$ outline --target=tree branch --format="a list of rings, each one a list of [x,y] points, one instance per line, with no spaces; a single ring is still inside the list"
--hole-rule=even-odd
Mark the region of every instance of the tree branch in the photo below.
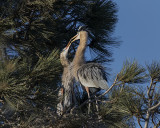
[[[159,107],[160,106],[160,102],[158,103],[154,106],[153,105],[150,109],[149,107],[149,111],[151,111]]]
[[[146,115],[145,121],[145,125],[144,128],[148,128],[149,121],[150,115],[150,110],[149,110],[151,106],[152,99],[153,95],[150,95],[151,90],[153,83],[153,79],[151,78],[150,88],[149,86],[147,93],[149,102],[148,103],[148,109]]]
[[[140,118],[137,118],[137,121],[140,127],[143,128],[140,123]]]
[[[153,80],[151,79],[150,87],[149,88],[147,92],[148,98],[150,98],[150,92],[153,84]]]
[[[98,97],[98,98],[104,96],[106,94],[117,84],[118,74],[117,75],[114,81],[114,82],[110,88],[105,92],[101,95],[99,96]]]

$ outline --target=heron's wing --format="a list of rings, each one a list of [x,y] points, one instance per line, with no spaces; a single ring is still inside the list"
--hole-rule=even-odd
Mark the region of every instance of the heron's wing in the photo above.
[[[94,63],[87,63],[89,64],[85,64],[80,67],[77,72],[78,77],[80,82],[81,82],[81,84],[87,87],[92,87],[104,89],[108,89],[108,86],[106,76],[104,69],[101,65]]]
[[[95,93],[100,91],[102,89],[98,88],[94,88],[90,87],[89,90],[92,94],[96,94]]]

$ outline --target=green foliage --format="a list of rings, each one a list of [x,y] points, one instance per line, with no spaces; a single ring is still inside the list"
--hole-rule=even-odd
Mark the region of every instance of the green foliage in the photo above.
[[[59,51],[57,50],[53,50],[49,55],[45,57],[41,55],[39,55],[39,58],[36,64],[32,67],[30,67],[32,70],[29,75],[31,79],[33,79],[34,82],[41,82],[52,81],[56,76],[57,78],[58,74],[61,70],[61,68],[59,58]],[[54,68],[53,66],[54,64]]]
[[[3,107],[4,111],[6,108],[8,112],[11,111],[15,112],[13,111],[19,112],[20,116],[25,114],[27,115],[34,110],[40,109],[40,110],[46,105],[54,107],[56,102],[56,93],[55,88],[57,88],[57,84],[59,81],[59,75],[58,75],[61,71],[61,67],[59,59],[59,51],[57,50],[53,50],[52,53],[47,56],[40,56],[39,59],[35,65],[31,65],[31,64],[27,62],[31,62],[30,58],[11,60],[7,60],[3,62],[1,62],[0,89],[0,96],[4,103]]]
[[[104,58],[102,62],[111,60],[112,55],[112,51],[110,51],[110,47],[115,47],[113,46],[120,44],[114,40],[111,36],[117,21],[117,17],[116,13],[117,11],[116,4],[110,1],[106,0],[85,0],[81,1],[59,0],[46,0],[44,1],[40,0],[36,0],[30,1],[22,0],[18,2],[15,0],[12,1],[8,0],[7,2],[5,1],[0,2],[3,7],[0,11],[0,28],[1,32],[0,36],[3,40],[3,44],[7,45],[7,47],[16,52],[20,55],[29,55],[33,54],[33,57],[37,55],[34,54],[38,52],[45,54],[52,51],[55,47],[61,49],[65,47],[71,37],[76,34],[79,25],[87,25],[90,30],[90,36],[89,47],[98,55],[95,60],[99,59]],[[71,50],[72,53],[76,53],[74,49],[79,45],[75,43],[72,47]]]
[[[133,116],[137,113],[137,109],[139,105],[140,101],[140,99],[139,98],[135,96],[134,89],[130,87],[126,87],[122,89],[118,87],[116,88],[115,88],[109,96],[109,101],[105,104],[101,106],[102,108],[101,112],[102,116],[103,117],[105,122],[109,124],[113,127],[121,128],[126,127],[135,127],[133,120]]]
[[[115,3],[109,0],[28,0],[0,0],[0,42],[1,52],[0,71],[0,120],[4,121],[5,127],[50,127],[67,127],[71,128],[78,127],[105,127],[112,128],[135,127],[134,125],[133,117],[134,117],[141,121],[145,120],[146,112],[148,108],[148,102],[152,97],[146,97],[146,94],[139,88],[134,88],[129,84],[136,85],[147,82],[146,81],[147,76],[144,68],[135,61],[132,62],[126,61],[117,77],[114,88],[107,98],[105,96],[104,101],[99,101],[100,105],[100,113],[97,114],[94,109],[91,115],[86,114],[86,105],[82,111],[78,109],[74,114],[65,113],[62,117],[57,118],[56,111],[56,105],[58,100],[57,95],[57,89],[60,84],[60,79],[62,68],[59,61],[59,50],[54,50],[64,48],[68,42],[70,38],[76,34],[77,28],[81,25],[87,25],[89,29],[89,38],[88,45],[94,56],[90,61],[100,62],[100,63],[112,61],[112,48],[119,45],[112,36],[117,20],[117,7]],[[159,89],[156,84],[160,78],[160,63],[154,62],[147,66],[149,73],[149,75],[154,82],[149,89],[153,92],[151,106],[157,105],[160,97]],[[151,111],[152,121],[156,124],[158,121],[156,117],[159,113],[159,107]],[[78,44],[74,42],[70,50],[70,58],[73,58]],[[78,97],[82,99],[76,101],[83,102],[83,96]]]
[[[135,61],[131,62],[130,62],[127,60],[123,65],[122,69],[118,75],[118,80],[122,82],[123,83],[130,83],[128,84],[133,83],[144,83],[145,81],[144,77],[145,78],[146,78],[145,71],[146,70]]]
[[[60,84],[60,77],[62,68],[60,65],[58,51],[53,50],[56,48],[60,49],[64,48],[72,36],[76,35],[77,29],[80,25],[87,25],[90,30],[88,46],[96,53],[96,57],[91,60],[106,62],[111,61],[112,53],[109,48],[117,46],[118,43],[111,36],[117,21],[117,9],[115,3],[107,0],[52,0],[19,0],[21,1],[13,0],[0,0],[0,47],[6,49],[6,54],[0,49],[3,55],[0,59],[8,60],[12,65],[11,59],[13,62],[13,70],[9,69],[5,72],[7,64],[3,63],[1,68],[3,73],[0,76],[1,79],[0,84],[0,94],[1,98],[4,103],[3,108],[3,113],[8,107],[8,111],[2,115],[6,116],[11,110],[16,113],[14,118],[12,113],[10,121],[14,123],[13,127],[17,127],[16,123],[23,127],[42,126],[42,123],[37,123],[38,118],[46,127],[45,120],[53,121],[56,116],[49,118],[44,113],[50,114],[43,109],[46,108],[51,107],[52,111],[50,112],[55,112],[55,107],[57,100],[56,96],[57,92],[57,88]],[[77,43],[74,43],[71,48],[70,53],[70,57],[72,58],[78,45]]]
[[[0,93],[1,93],[8,88],[8,84],[12,83],[12,80],[9,79],[12,74],[15,70],[16,69],[16,65],[17,61],[9,61],[5,60],[3,63],[1,60],[0,65],[0,83],[1,81],[0,88]]]
[[[147,68],[149,72],[150,77],[154,80],[160,80],[160,63],[158,62],[152,62],[152,63],[147,65]]]

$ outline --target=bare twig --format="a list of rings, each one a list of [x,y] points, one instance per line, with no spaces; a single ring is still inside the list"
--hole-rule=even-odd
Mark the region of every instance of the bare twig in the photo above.
[[[143,128],[140,123],[140,118],[137,118],[137,121],[140,127]]]
[[[117,75],[114,81],[114,82],[110,88],[105,92],[101,95],[99,96],[98,97],[98,98],[104,96],[106,94],[117,84],[118,74]]]
[[[154,117],[153,119],[154,115],[153,113],[152,116],[152,122],[154,125],[155,127],[156,125],[154,121]]]
[[[98,101],[105,103],[113,103],[117,101],[117,98],[113,98],[115,99],[107,101],[97,100]]]
[[[153,83],[153,79],[151,79],[150,87],[148,89],[147,94],[150,99],[150,93]]]
[[[158,103],[154,106],[153,105],[150,109],[149,107],[149,111],[151,111],[159,107],[160,106],[160,102]]]
[[[153,85],[151,89],[151,93],[150,96],[153,97],[153,95],[156,85],[156,83],[153,83]]]

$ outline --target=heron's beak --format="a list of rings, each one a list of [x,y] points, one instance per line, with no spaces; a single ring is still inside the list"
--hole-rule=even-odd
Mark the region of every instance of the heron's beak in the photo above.
[[[70,39],[69,43],[67,44],[66,48],[70,47],[71,44],[73,44],[71,43],[75,41],[77,36],[78,36],[78,34],[76,35]]]

